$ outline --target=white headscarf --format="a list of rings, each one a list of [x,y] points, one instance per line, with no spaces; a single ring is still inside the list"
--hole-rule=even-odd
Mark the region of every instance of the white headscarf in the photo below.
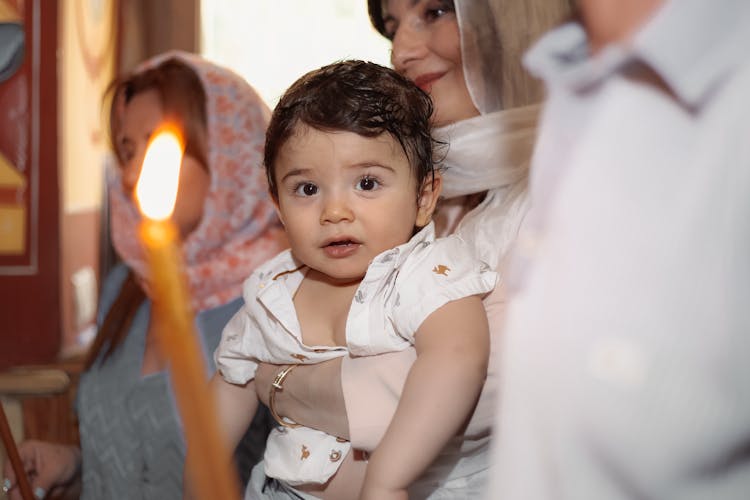
[[[435,129],[435,137],[449,144],[444,162],[443,195],[446,199],[487,191],[485,199],[462,219],[455,232],[474,245],[479,257],[495,268],[517,234],[518,228],[527,208],[526,189],[529,161],[533,148],[542,92],[540,84],[524,71],[521,64],[522,55],[530,43],[561,18],[568,8],[567,1],[545,2],[544,8],[535,8],[543,0],[455,0],[456,15],[459,27],[464,74],[472,101],[480,112],[479,116]]]

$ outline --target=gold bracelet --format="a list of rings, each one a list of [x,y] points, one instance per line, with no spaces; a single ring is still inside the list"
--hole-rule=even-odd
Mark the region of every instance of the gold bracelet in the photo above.
[[[274,407],[275,397],[276,392],[283,390],[283,383],[288,374],[298,365],[292,364],[281,369],[276,375],[271,385],[269,393],[269,409],[272,416],[278,424],[285,427],[292,428],[300,427],[300,424],[286,421],[283,417],[279,416]]]

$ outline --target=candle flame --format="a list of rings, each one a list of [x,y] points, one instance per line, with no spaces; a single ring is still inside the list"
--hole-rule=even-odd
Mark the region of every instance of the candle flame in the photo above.
[[[174,126],[165,126],[156,131],[148,145],[139,177],[136,187],[136,196],[141,211],[146,218],[157,220],[165,220],[172,216],[178,190],[180,166],[182,161],[183,147],[179,131]]]

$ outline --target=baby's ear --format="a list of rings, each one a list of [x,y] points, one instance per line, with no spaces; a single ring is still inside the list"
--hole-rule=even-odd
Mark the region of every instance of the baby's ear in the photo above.
[[[278,218],[282,224],[283,225],[285,225],[283,218],[281,209],[280,208],[278,199],[271,193],[269,193],[270,196],[273,202],[274,207]]]
[[[434,176],[428,176],[423,183],[418,201],[418,211],[415,225],[418,227],[424,227],[430,222],[442,189],[442,178],[439,172],[435,171]]]

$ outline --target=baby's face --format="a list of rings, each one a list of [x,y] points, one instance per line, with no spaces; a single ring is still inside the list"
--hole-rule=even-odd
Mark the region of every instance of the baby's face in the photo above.
[[[275,166],[275,177],[278,187],[278,210],[287,232],[293,255],[312,269],[321,273],[339,285],[360,280],[374,257],[386,250],[408,241],[416,224],[426,224],[423,211],[418,205],[416,179],[405,153],[397,142],[387,133],[370,139],[351,132],[325,132],[300,124],[293,136],[288,139],[280,149]]]

